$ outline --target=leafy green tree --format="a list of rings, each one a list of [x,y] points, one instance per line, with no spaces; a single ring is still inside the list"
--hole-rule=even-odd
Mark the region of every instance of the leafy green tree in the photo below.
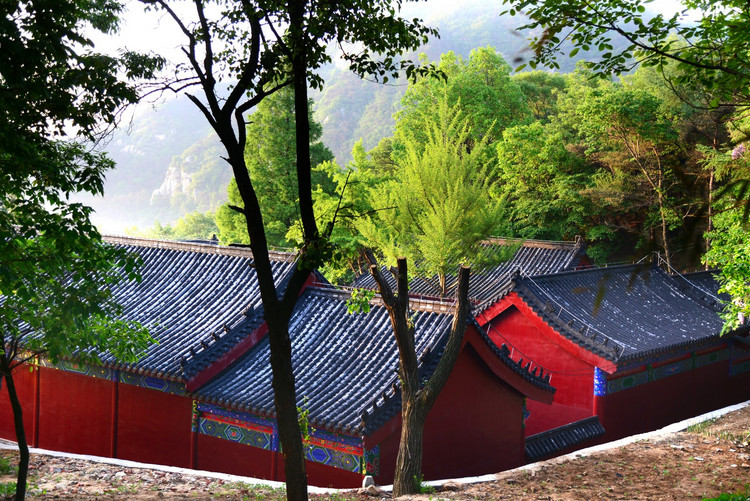
[[[715,220],[715,229],[706,235],[711,241],[711,246],[704,256],[704,261],[708,266],[720,268],[721,272],[718,278],[720,283],[719,291],[731,295],[731,300],[726,302],[724,311],[722,315],[725,321],[723,332],[728,332],[743,325],[750,317],[750,289],[747,284],[750,276],[750,239],[747,238],[749,230],[747,220],[743,216],[743,211],[738,209],[717,213]]]
[[[372,254],[368,254],[370,269],[389,315],[399,351],[399,375],[401,383],[402,417],[401,433],[394,480],[394,497],[418,492],[418,481],[421,477],[424,422],[453,368],[462,343],[468,311],[469,268],[462,266],[459,271],[454,321],[446,348],[433,375],[426,382],[420,379],[414,341],[414,327],[408,316],[409,306],[407,260],[412,260],[421,275],[437,275],[442,296],[446,294],[446,276],[460,263],[474,263],[481,267],[500,257],[483,251],[482,241],[491,234],[497,222],[498,208],[488,195],[494,184],[490,163],[484,154],[487,138],[477,141],[474,148],[466,147],[471,132],[468,120],[444,96],[435,112],[424,117],[419,138],[411,136],[404,143],[404,153],[397,158],[391,177],[378,185],[370,192],[370,203],[373,209],[369,217],[354,222],[369,246],[378,250],[388,264],[396,265],[397,295],[391,290]]]
[[[512,127],[505,130],[501,141],[497,142],[498,166],[498,182],[495,195],[501,199],[502,214],[499,234],[527,238],[559,240],[569,239],[584,232],[589,224],[592,206],[582,192],[590,186],[594,169],[579,156],[569,151],[566,146],[570,141],[556,125],[536,123]]]
[[[90,151],[90,141],[115,122],[119,108],[137,99],[136,89],[118,78],[120,74],[135,78],[150,76],[161,61],[127,52],[117,59],[96,53],[84,33],[87,28],[109,33],[116,28],[121,5],[114,1],[61,0],[54,2],[4,2],[0,27],[0,147],[0,365],[0,375],[5,381],[13,413],[20,455],[15,500],[25,498],[29,456],[21,408],[12,375],[21,365],[43,356],[55,361],[68,355],[90,360],[107,351],[124,360],[134,360],[150,339],[146,331],[135,324],[114,320],[120,310],[113,299],[110,287],[116,280],[136,278],[135,263],[121,252],[102,243],[98,233],[89,220],[91,209],[68,201],[68,196],[79,191],[101,195],[104,173],[114,165],[104,155]],[[77,131],[77,138],[66,137],[68,131]]]
[[[215,220],[215,214],[211,212],[202,213],[198,212],[188,214],[177,220],[173,226],[168,224],[164,225],[157,221],[154,226],[145,231],[140,231],[136,228],[132,228],[126,229],[126,233],[137,236],[142,236],[147,238],[151,238],[169,240],[208,240],[214,237],[218,234],[218,227]]]
[[[586,151],[589,161],[596,161],[605,168],[594,175],[595,185],[587,190],[595,203],[609,211],[607,218],[613,226],[642,233],[645,241],[658,242],[665,255],[666,261],[671,264],[670,231],[682,225],[682,215],[676,210],[679,181],[672,167],[678,160],[677,135],[670,120],[662,112],[660,100],[647,92],[625,88],[621,85],[602,80],[594,86],[590,84],[571,87],[562,104],[561,119],[575,130]]]
[[[397,287],[395,295],[370,252],[370,271],[376,282],[385,307],[388,311],[399,353],[398,373],[401,384],[402,418],[400,439],[392,494],[397,497],[420,492],[420,482],[422,475],[423,431],[426,418],[448,379],[459,355],[470,313],[470,302],[468,298],[470,273],[470,267],[460,266],[458,274],[454,318],[445,348],[432,375],[425,381],[420,376],[415,340],[414,323],[410,317],[407,260],[403,257],[398,257],[396,276]]]
[[[269,335],[275,407],[281,445],[283,450],[288,499],[299,500],[307,498],[306,466],[298,417],[289,332],[289,321],[301,290],[311,271],[325,262],[332,253],[327,236],[319,231],[313,209],[308,87],[321,88],[323,78],[315,71],[330,60],[327,49],[330,43],[345,47],[343,57],[355,73],[374,75],[379,78],[394,77],[402,68],[411,76],[426,70],[394,59],[403,51],[416,49],[434,31],[424,27],[418,19],[408,21],[398,16],[398,9],[385,0],[311,3],[306,0],[291,0],[287,2],[221,1],[214,2],[194,0],[192,12],[173,9],[174,2],[167,0],[140,0],[171,18],[183,35],[184,63],[177,66],[177,77],[166,85],[171,89],[197,86],[203,95],[188,94],[215,131],[226,151],[225,157],[233,173],[243,204],[234,206],[245,218]],[[268,96],[287,85],[294,89],[297,201],[303,236],[299,262],[280,296],[275,284],[268,249],[269,244],[257,190],[251,178],[244,154],[247,139],[245,115]]]
[[[518,86],[525,99],[534,120],[545,122],[557,112],[557,98],[564,91],[566,84],[563,76],[543,71],[530,71],[514,74],[511,78]]]
[[[675,65],[675,82],[686,88],[699,87],[713,96],[711,105],[728,104],[747,104],[750,100],[750,62],[746,56],[750,51],[750,19],[747,15],[747,3],[740,0],[726,0],[709,2],[698,0],[683,0],[682,4],[689,9],[694,9],[700,18],[695,22],[682,22],[681,11],[668,18],[660,14],[646,18],[646,0],[503,0],[510,14],[522,13],[531,20],[519,29],[537,30],[531,45],[535,55],[530,65],[543,64],[558,69],[557,59],[562,41],[569,41],[574,46],[568,55],[574,56],[581,50],[596,48],[603,53],[600,60],[587,63],[593,71],[600,74],[626,73],[638,65],[662,67],[669,62]],[[615,50],[615,38],[625,42],[623,50]]]
[[[398,159],[391,179],[380,184],[370,195],[370,202],[376,212],[357,223],[357,227],[370,245],[381,253],[388,265],[394,266],[397,258],[402,256],[412,261],[421,275],[438,275],[440,293],[445,295],[447,274],[460,262],[470,262],[480,268],[483,263],[482,240],[492,234],[498,222],[499,206],[488,196],[495,184],[490,161],[486,160],[482,148],[488,139],[484,139],[468,152],[465,146],[470,134],[469,122],[460,112],[457,106],[450,106],[446,98],[439,103],[436,118],[428,117],[420,129],[425,140],[410,137],[404,144],[404,154]]]
[[[330,228],[330,241],[336,250],[331,260],[322,267],[321,271],[331,282],[343,285],[350,284],[353,277],[367,271],[367,264],[364,252],[367,247],[367,242],[357,229],[357,220],[373,213],[373,207],[370,197],[373,190],[387,179],[389,174],[377,163],[382,157],[384,149],[390,152],[388,137],[380,143],[382,147],[366,152],[361,140],[354,144],[351,155],[353,160],[342,169],[334,162],[325,162],[315,167],[318,172],[327,176],[335,185],[334,191],[327,191],[318,186],[314,193],[315,212],[319,227]],[[302,243],[302,229],[300,224],[294,224],[287,234],[287,239],[299,247]]]
[[[530,112],[520,88],[510,77],[510,68],[500,54],[491,47],[473,49],[467,61],[451,52],[442,54],[438,66],[447,79],[423,78],[409,86],[402,100],[403,110],[396,115],[397,122],[394,137],[399,145],[408,141],[424,144],[427,140],[427,133],[422,129],[425,121],[435,120],[442,101],[446,99],[451,107],[459,104],[467,122],[467,134],[465,140],[471,144],[481,142],[486,135],[488,145],[500,138],[505,127],[525,123],[530,120]],[[428,64],[427,60],[423,57],[423,64]],[[401,146],[395,146],[400,153]]]
[[[705,234],[710,246],[702,259],[707,267],[719,268],[720,272],[718,279],[720,286],[719,292],[729,293],[731,299],[725,303],[723,315],[725,322],[723,332],[728,332],[740,326],[750,318],[750,288],[747,284],[750,280],[750,239],[748,239],[748,221],[750,214],[750,203],[747,199],[747,184],[729,185],[725,188],[729,195],[719,198],[713,205],[717,210],[714,220],[716,226]],[[715,173],[718,180],[730,179],[747,179],[750,175],[750,163],[745,145],[739,145],[730,154],[706,148],[706,157],[705,164]]]
[[[247,128],[247,140],[245,150],[245,160],[255,187],[266,227],[266,235],[269,245],[288,248],[290,242],[286,238],[287,231],[299,218],[299,210],[297,206],[298,189],[297,185],[294,106],[294,94],[291,88],[286,87],[262,101],[250,118]],[[233,210],[231,206],[243,207],[236,181],[231,180],[227,189],[229,202],[217,210],[217,223],[221,240],[226,243],[250,243],[244,216],[239,212]],[[333,159],[333,154],[319,140],[322,135],[322,127],[314,119],[312,113],[312,100],[308,107],[308,117],[310,125],[310,153],[312,167]],[[325,173],[313,170],[312,179],[313,189],[319,187],[329,194],[333,189],[332,183]]]

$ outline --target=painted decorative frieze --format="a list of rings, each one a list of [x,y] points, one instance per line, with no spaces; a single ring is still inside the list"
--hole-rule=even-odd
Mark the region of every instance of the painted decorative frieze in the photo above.
[[[194,431],[207,435],[275,452],[280,451],[277,426],[275,420],[244,412],[229,411],[218,406],[197,402],[194,407]],[[364,449],[361,438],[324,430],[312,429],[309,438],[304,440],[306,460],[357,473],[375,475],[379,474],[379,447],[369,450]]]

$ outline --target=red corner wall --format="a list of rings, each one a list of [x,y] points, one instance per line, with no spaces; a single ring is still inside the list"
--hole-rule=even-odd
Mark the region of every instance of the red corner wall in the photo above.
[[[462,350],[450,377],[427,418],[424,431],[423,472],[425,480],[451,478],[497,472],[522,465],[524,461],[524,438],[522,420],[523,396],[494,375],[471,346],[466,344]],[[400,436],[400,416],[397,416],[382,428],[388,434],[381,439],[376,439],[380,448],[380,474],[375,478],[379,485],[392,484]]]
[[[530,400],[526,403],[529,414],[526,424],[525,434],[528,436],[589,417],[593,415],[593,395],[594,367],[561,347],[554,338],[542,333],[535,320],[526,316],[513,305],[491,321],[487,334],[498,347],[505,343],[511,351],[511,358],[515,360],[523,357],[524,363],[531,361],[541,366],[551,374],[550,384],[556,388],[553,404],[545,404]]]
[[[38,446],[47,449],[102,456],[108,456],[112,454],[113,396],[114,382],[73,373],[43,367],[39,369],[40,373],[40,386],[39,399],[40,403],[38,440]]]
[[[729,389],[731,382],[729,376],[729,362],[725,360],[702,367],[680,373],[628,389],[596,397],[596,412],[606,431],[606,439],[611,440],[656,429],[733,403]]]
[[[253,477],[270,480],[281,481],[285,480],[283,456],[279,453],[202,434],[197,434],[197,459],[196,468],[200,469]],[[362,483],[362,475],[344,470],[308,461],[306,467],[308,478],[308,484],[320,487],[353,488],[360,487]]]

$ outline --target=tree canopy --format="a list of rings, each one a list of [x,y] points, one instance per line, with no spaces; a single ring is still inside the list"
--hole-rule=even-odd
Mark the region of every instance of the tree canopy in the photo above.
[[[669,63],[675,66],[674,81],[681,86],[690,88],[700,87],[713,95],[712,105],[725,104],[747,105],[750,101],[750,62],[746,56],[750,51],[750,19],[747,15],[747,4],[740,0],[726,0],[711,2],[696,0],[682,0],[685,9],[668,17],[661,14],[647,17],[646,0],[502,0],[511,14],[521,13],[529,17],[530,21],[520,29],[538,30],[530,45],[536,55],[531,65],[541,64],[554,68],[560,67],[557,60],[562,42],[570,42],[573,48],[568,54],[573,57],[581,50],[597,49],[603,52],[599,60],[589,62],[589,68],[600,74],[625,73],[638,66],[655,66],[660,68]],[[626,43],[622,50],[614,49],[617,37]],[[696,20],[684,19],[689,12]]]
[[[437,66],[445,76],[445,80],[429,77],[421,78],[409,86],[402,100],[403,109],[396,114],[397,121],[394,136],[397,142],[415,141],[426,142],[426,135],[423,131],[423,121],[435,119],[444,99],[451,106],[459,106],[467,124],[466,141],[479,143],[485,135],[489,135],[487,145],[499,137],[505,127],[525,123],[530,119],[530,111],[518,86],[510,76],[511,69],[500,54],[492,46],[473,49],[467,61],[451,52],[443,53]],[[427,66],[430,62],[423,57],[422,63]]]
[[[24,499],[29,458],[21,410],[13,381],[13,370],[43,354],[54,361],[72,354],[85,359],[107,351],[131,361],[151,338],[138,325],[115,320],[119,310],[109,288],[116,280],[136,278],[135,263],[115,248],[104,246],[95,227],[89,222],[90,209],[68,200],[73,192],[102,193],[104,173],[114,165],[102,154],[91,151],[91,142],[105,129],[112,126],[121,107],[138,99],[136,88],[120,78],[149,77],[161,64],[162,60],[126,52],[115,58],[97,53],[84,33],[88,27],[103,32],[115,31],[121,6],[117,1],[60,0],[53,3],[24,1],[3,3],[0,30],[0,180],[0,318],[0,373],[6,382],[13,409],[20,454],[16,499]],[[69,137],[72,130],[79,138]]]
[[[189,97],[203,114],[219,138],[226,152],[225,158],[234,176],[242,204],[235,209],[244,216],[269,334],[275,407],[287,483],[287,494],[290,499],[307,499],[305,461],[298,417],[289,332],[289,320],[301,291],[311,271],[326,261],[333,252],[326,234],[319,231],[314,212],[308,98],[308,87],[319,88],[323,81],[317,70],[331,59],[326,47],[336,43],[342,50],[342,56],[354,73],[374,75],[385,81],[403,69],[409,75],[427,71],[397,58],[403,51],[416,49],[434,31],[424,26],[419,19],[409,20],[400,17],[397,7],[386,1],[310,2],[302,0],[258,2],[194,1],[191,10],[176,10],[173,2],[166,0],[141,0],[147,5],[165,13],[181,30],[184,61],[175,68],[175,79],[162,83],[163,88],[200,90],[200,94],[188,93]],[[294,91],[297,196],[296,203],[302,230],[302,243],[297,267],[286,282],[282,294],[277,290],[269,255],[269,241],[257,189],[251,177],[245,157],[247,139],[246,114],[270,95],[288,84]]]
[[[280,247],[291,247],[285,235],[300,216],[297,204],[298,190],[296,174],[296,161],[294,102],[294,92],[287,86],[263,100],[251,116],[247,128],[247,141],[245,149],[245,160],[258,195],[260,208],[263,213],[269,245]],[[228,187],[228,203],[219,207],[216,216],[220,239],[226,243],[251,243],[243,216],[230,206],[243,207],[236,181],[231,180]],[[322,127],[314,119],[312,113],[312,100],[307,107],[310,127],[310,160],[313,167],[324,162],[333,160],[333,156],[329,149],[319,141],[322,134]],[[333,188],[332,183],[325,173],[314,171],[312,175],[313,190],[318,188],[329,194]]]
[[[414,263],[421,275],[439,275],[441,294],[445,294],[446,275],[462,263],[472,263],[481,268],[483,255],[481,241],[492,234],[498,222],[498,203],[489,196],[495,183],[491,168],[493,162],[487,160],[482,147],[486,144],[487,138],[479,142],[468,152],[466,147],[471,131],[469,121],[457,105],[450,106],[447,97],[439,101],[433,116],[426,116],[420,127],[423,140],[413,136],[407,137],[404,143],[404,154],[398,158],[391,178],[377,186],[370,194],[370,203],[376,211],[356,225],[369,245],[384,255],[387,264],[394,266],[398,257],[405,257]]]

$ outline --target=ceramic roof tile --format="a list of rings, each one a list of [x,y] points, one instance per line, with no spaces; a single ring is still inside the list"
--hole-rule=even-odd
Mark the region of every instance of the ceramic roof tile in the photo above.
[[[344,294],[333,290],[309,288],[300,299],[290,322],[290,329],[298,402],[310,411],[310,422],[350,431],[361,426],[361,410],[396,380],[397,352],[387,312],[384,307],[374,306],[368,314],[347,314]],[[196,391],[198,396],[217,402],[230,402],[235,406],[253,412],[274,414],[268,338],[265,338],[226,371]],[[447,314],[416,312],[417,351],[422,354],[428,346],[434,348],[445,342],[453,318]]]
[[[715,309],[697,300],[682,290],[676,280],[657,267],[640,265],[630,265],[562,273],[554,275],[518,278],[513,289],[547,322],[557,331],[587,349],[611,361],[620,362],[630,358],[645,356],[669,349],[697,344],[718,336],[723,324]]]
[[[197,370],[206,366],[254,329],[237,329],[262,320],[262,308],[255,270],[252,266],[252,255],[249,250],[210,245],[117,237],[105,237],[108,243],[124,247],[142,260],[141,282],[129,281],[118,284],[113,290],[115,297],[123,307],[122,318],[140,322],[147,327],[156,341],[136,363],[123,365],[105,353],[102,358],[105,364],[124,367],[175,379],[186,379],[183,366]],[[273,253],[271,257],[274,276],[278,284],[294,269],[293,254]],[[233,338],[225,336],[227,330],[233,330]]]
[[[526,438],[525,453],[528,460],[533,462],[553,456],[567,449],[591,439],[604,435],[605,431],[597,416],[593,416],[585,419],[543,432]]]
[[[675,277],[682,289],[692,294],[697,300],[706,302],[719,310],[723,308],[721,304],[722,301],[728,301],[731,297],[727,294],[718,292],[720,285],[717,278],[719,274],[719,270],[707,270],[683,274]]]
[[[471,273],[469,296],[475,303],[493,303],[498,297],[498,292],[508,281],[508,277],[518,269],[528,274],[547,274],[576,268],[583,254],[583,245],[581,241],[571,242],[559,242],[494,238],[486,241],[485,247],[490,252],[498,252],[501,248],[513,245],[521,245],[511,259],[492,268],[478,273]],[[434,297],[440,294],[437,277],[428,278],[416,277],[409,281],[410,294]],[[352,287],[377,289],[375,281],[368,272],[356,278]],[[457,276],[451,275],[446,278],[446,297],[454,297],[457,284]],[[395,290],[395,279],[387,269],[383,267],[384,275]]]
[[[365,434],[380,427],[400,410],[400,389],[397,375],[398,353],[387,311],[383,306],[374,305],[368,314],[347,314],[346,305],[347,293],[330,289],[308,288],[298,303],[290,323],[290,330],[298,403],[308,409],[310,422],[330,429]],[[196,391],[197,396],[214,402],[227,404],[252,412],[270,415],[274,414],[268,339],[266,338],[221,374]],[[421,375],[430,376],[444,348],[452,324],[452,314],[417,310],[414,315],[417,350]],[[498,357],[534,384],[552,391],[547,379],[527,373],[487,339],[488,346],[494,347]]]

